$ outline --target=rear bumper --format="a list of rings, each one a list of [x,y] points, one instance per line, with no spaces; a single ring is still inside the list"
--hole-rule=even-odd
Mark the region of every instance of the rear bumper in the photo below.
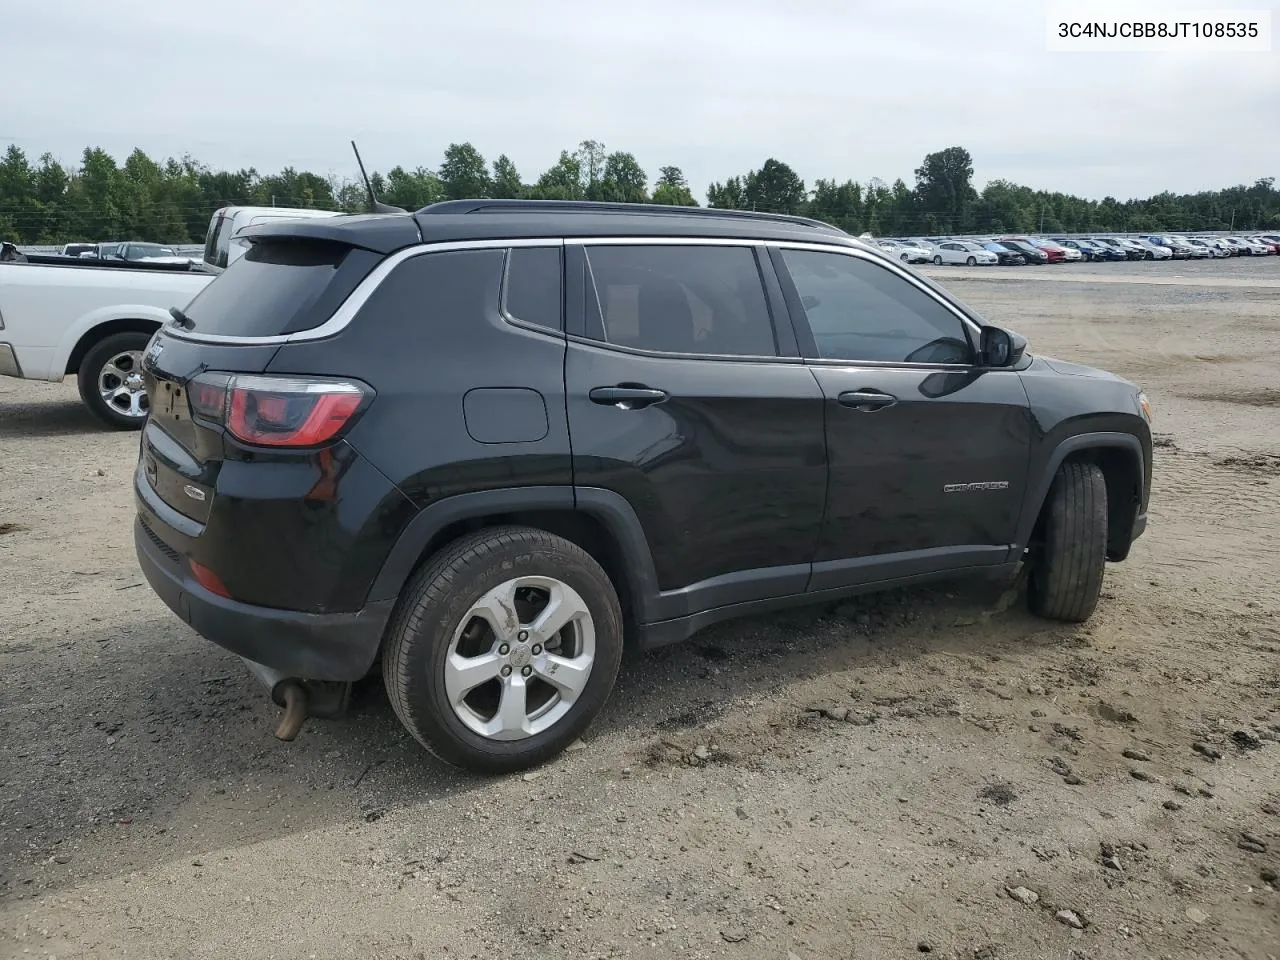
[[[134,524],[135,549],[142,572],[157,595],[201,636],[236,654],[275,669],[290,677],[313,680],[354,681],[365,677],[374,662],[395,600],[371,602],[355,613],[313,614],[243,604],[211,593],[192,579],[184,558],[165,543],[148,524],[141,510]]]

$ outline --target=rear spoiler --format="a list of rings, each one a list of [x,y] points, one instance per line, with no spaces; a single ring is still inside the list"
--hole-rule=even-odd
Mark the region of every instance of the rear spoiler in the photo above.
[[[336,243],[368,250],[385,255],[421,241],[416,220],[411,215],[363,214],[343,215],[345,216],[270,221],[246,226],[237,231],[234,236],[255,243],[274,240],[307,240]]]

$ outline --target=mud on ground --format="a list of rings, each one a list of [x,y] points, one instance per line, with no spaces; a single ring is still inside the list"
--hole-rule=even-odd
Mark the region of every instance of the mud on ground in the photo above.
[[[0,957],[580,957],[881,958],[1269,958],[1280,952],[1280,520],[1280,411],[1275,394],[1280,345],[1280,257],[1250,263],[1072,266],[1072,283],[941,269],[932,272],[990,318],[1026,333],[1035,351],[1108,367],[1145,385],[1154,403],[1158,441],[1151,526],[1126,563],[1109,567],[1098,615],[1078,628],[1040,622],[1006,598],[959,584],[718,626],[680,647],[628,659],[614,699],[581,746],[530,776],[484,780],[441,767],[401,733],[376,683],[358,689],[350,717],[311,723],[292,745],[271,739],[275,711],[234,658],[195,638],[143,585],[131,551],[129,482],[138,438],[100,431],[78,405],[72,384],[0,383]],[[1187,283],[1117,283],[1144,268]]]

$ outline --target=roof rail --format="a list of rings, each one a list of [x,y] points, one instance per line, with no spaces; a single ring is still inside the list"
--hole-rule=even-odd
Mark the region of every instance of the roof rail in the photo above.
[[[704,217],[708,218],[758,220],[789,223],[848,235],[844,231],[831,224],[811,218],[796,215],[733,209],[677,206],[647,203],[629,203],[573,200],[475,199],[440,201],[422,208],[415,213],[434,215],[440,214],[509,213],[617,213],[639,215]]]

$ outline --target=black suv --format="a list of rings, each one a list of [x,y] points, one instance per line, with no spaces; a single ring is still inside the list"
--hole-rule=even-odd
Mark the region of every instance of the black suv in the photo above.
[[[410,213],[273,222],[248,229],[251,248],[154,336],[143,358],[152,409],[140,441],[135,542],[142,569],[158,595],[200,634],[243,657],[297,720],[380,665],[392,706],[412,735],[447,761],[486,771],[516,770],[551,758],[585,729],[610,695],[626,634],[643,648],[672,643],[726,618],[962,574],[1005,579],[1028,563],[1030,607],[1047,617],[1082,622],[1096,608],[1105,560],[1122,561],[1146,525],[1152,454],[1146,398],[1133,384],[1102,371],[1030,355],[1019,335],[987,324],[929,280],[832,226],[798,217],[664,207],[536,201],[450,201]]]

